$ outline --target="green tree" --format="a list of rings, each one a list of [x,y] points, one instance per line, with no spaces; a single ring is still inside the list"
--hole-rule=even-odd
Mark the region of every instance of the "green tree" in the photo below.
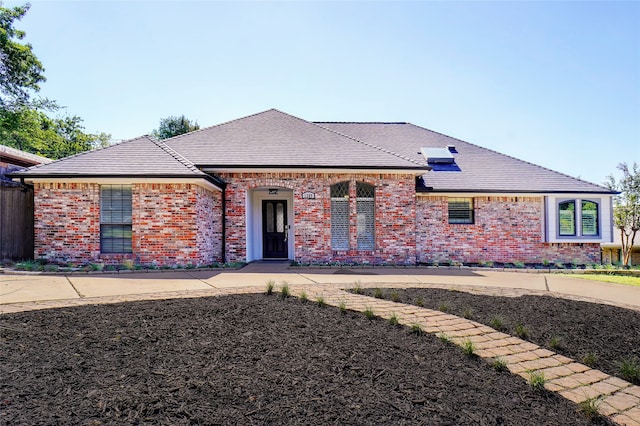
[[[197,122],[192,122],[183,115],[179,117],[171,116],[160,120],[159,128],[152,131],[152,135],[161,140],[193,131],[198,130],[200,127]]]
[[[620,231],[622,246],[622,261],[624,265],[630,266],[631,255],[636,235],[640,227],[640,170],[635,161],[631,168],[625,163],[620,163],[617,167],[622,173],[622,177],[617,181],[613,175],[608,176],[607,186],[611,189],[621,193],[614,198],[614,227]]]
[[[41,111],[23,108],[15,110],[0,110],[0,139],[1,143],[12,147],[53,159],[57,159],[95,148],[107,146],[110,144],[110,135],[102,133],[96,135],[85,133],[81,118],[76,116],[66,116],[58,118],[51,118]]]
[[[31,92],[36,92],[40,90],[40,83],[46,80],[43,74],[44,67],[33,52],[30,44],[21,42],[25,36],[25,32],[14,28],[15,20],[21,20],[30,8],[29,4],[12,8],[4,8],[0,1],[0,109],[12,109],[21,107],[29,104]],[[53,106],[47,100],[36,103],[40,106]]]

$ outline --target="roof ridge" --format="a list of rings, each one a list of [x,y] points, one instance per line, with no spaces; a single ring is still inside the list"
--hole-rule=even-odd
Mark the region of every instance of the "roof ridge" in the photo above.
[[[495,150],[478,145],[470,142],[429,129],[412,123],[407,123],[407,124],[430,132],[436,134],[459,141],[490,152],[515,160],[547,171],[555,173],[562,176],[570,178],[579,182],[585,183],[596,186],[600,188],[610,190],[610,189],[604,186],[575,177],[531,162],[506,154],[499,152]]]
[[[214,128],[228,124],[237,121],[252,117],[266,113],[272,111],[283,112],[273,108],[267,110],[245,116],[238,118],[233,119],[220,123],[205,127],[189,132],[174,136],[163,140],[164,141],[174,141],[192,134],[198,133]]]
[[[315,121],[311,123],[318,124],[385,124],[402,125],[409,124],[411,123],[405,122],[395,122],[373,121]]]
[[[320,125],[321,122],[311,122],[292,116],[293,117],[311,124],[333,133],[354,141],[377,150],[415,164],[422,166],[429,167],[427,164],[399,154],[390,150],[384,148],[356,138],[354,137],[337,131]]]
[[[162,141],[154,138],[149,138],[153,143],[173,158],[189,169],[190,171],[195,172],[202,174],[203,172],[195,166],[195,164],[189,160],[172,148]]]

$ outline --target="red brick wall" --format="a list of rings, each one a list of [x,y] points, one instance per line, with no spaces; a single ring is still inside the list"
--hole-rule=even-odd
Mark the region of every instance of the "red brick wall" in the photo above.
[[[411,264],[415,263],[415,208],[414,193],[415,181],[412,175],[359,175],[345,174],[341,175],[318,173],[283,173],[261,174],[245,173],[220,175],[227,183],[227,241],[226,248],[228,261],[242,261],[246,259],[246,218],[245,201],[251,189],[263,187],[279,187],[293,189],[293,198],[295,259],[300,262],[342,262]],[[350,213],[351,224],[350,241],[351,251],[331,251],[330,186],[336,182],[350,181]],[[356,198],[355,193],[357,181],[369,183],[375,186],[376,249],[369,251],[356,251]],[[312,192],[316,194],[316,199],[302,199],[302,192]]]
[[[580,263],[600,262],[600,244],[560,243],[543,243],[543,197],[474,197],[475,217],[475,224],[448,224],[448,197],[431,196],[427,197],[419,196],[417,200],[417,214],[418,230],[417,241],[419,262],[428,263],[447,260],[462,262],[509,262],[540,263],[544,261],[569,263],[576,260]]]
[[[99,185],[82,183],[38,183],[34,186],[35,244],[34,256],[58,262],[118,264],[127,258],[138,264],[154,264],[158,266],[201,265],[221,260],[221,193],[211,192],[194,184],[132,184],[132,254],[100,254],[100,214]]]

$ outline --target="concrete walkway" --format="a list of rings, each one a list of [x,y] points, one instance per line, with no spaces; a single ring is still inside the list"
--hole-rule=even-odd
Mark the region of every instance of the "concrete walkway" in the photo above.
[[[330,284],[345,286],[360,282],[363,286],[376,287],[399,285],[409,287],[428,286],[466,288],[470,291],[488,288],[495,294],[515,295],[527,293],[547,293],[579,300],[590,300],[640,310],[640,288],[587,280],[554,274],[453,269],[391,268],[351,269],[288,268],[286,263],[255,262],[239,270],[216,270],[204,271],[188,270],[165,272],[122,272],[118,274],[81,274],[59,275],[33,274],[0,274],[0,313],[18,310],[33,309],[57,305],[52,301],[62,301],[84,300],[94,302],[94,298],[111,298],[127,300],[137,300],[158,297],[150,295],[175,293],[173,297],[191,297],[202,292],[217,294],[222,289],[259,287],[263,289],[266,282],[271,279],[278,283],[285,281],[292,285]]]
[[[155,300],[263,292],[268,281],[274,281],[278,290],[285,283],[290,286],[292,294],[299,296],[304,292],[311,301],[321,298],[327,304],[355,311],[373,310],[375,315],[388,319],[395,315],[401,325],[419,325],[424,331],[446,337],[459,346],[472,343],[478,356],[492,360],[501,359],[510,371],[529,380],[534,372],[543,374],[546,381],[545,388],[579,404],[592,398],[600,398],[599,411],[621,425],[640,426],[640,387],[586,366],[548,350],[472,321],[437,311],[349,293],[341,289],[357,284],[363,287],[420,287],[453,288],[474,293],[510,296],[525,294],[548,294],[560,297],[604,303],[640,310],[640,288],[606,283],[552,274],[454,269],[389,268],[361,269],[288,269],[286,263],[252,263],[240,270],[149,272],[110,274],[82,274],[60,275],[30,274],[0,274],[0,314],[38,309],[141,300]]]

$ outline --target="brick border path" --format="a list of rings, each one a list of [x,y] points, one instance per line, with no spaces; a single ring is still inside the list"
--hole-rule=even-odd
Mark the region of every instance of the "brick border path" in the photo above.
[[[531,343],[498,331],[473,321],[438,311],[346,292],[343,284],[316,284],[312,285],[290,285],[291,295],[299,297],[304,293],[312,301],[322,298],[325,304],[361,312],[371,309],[376,316],[387,319],[395,315],[400,324],[410,326],[417,324],[426,332],[439,335],[445,335],[459,347],[470,341],[474,344],[476,356],[490,360],[502,359],[510,371],[529,381],[532,372],[542,373],[546,379],[545,388],[556,393],[578,404],[592,398],[599,398],[598,411],[618,424],[628,426],[640,426],[640,387],[586,366]],[[131,295],[20,303],[0,305],[0,314],[23,311],[97,304],[117,303],[131,301],[176,299],[264,292],[265,286],[197,290]],[[524,294],[549,294],[549,292],[474,286],[399,284],[384,284],[384,287],[399,288],[415,287],[452,288],[475,293],[506,296],[516,296]],[[569,297],[578,300],[589,300],[584,298]],[[362,287],[371,287],[363,283]],[[561,297],[565,295],[552,295]]]

